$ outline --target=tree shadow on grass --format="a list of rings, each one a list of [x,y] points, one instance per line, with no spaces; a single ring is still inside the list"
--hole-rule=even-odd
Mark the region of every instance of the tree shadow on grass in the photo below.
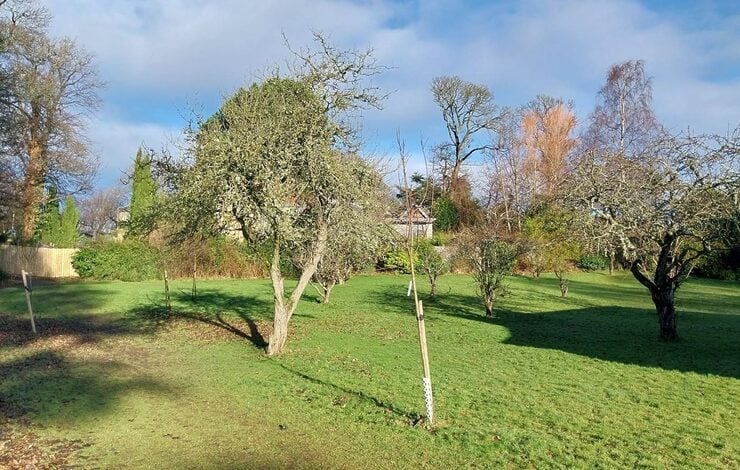
[[[253,296],[237,295],[214,291],[203,291],[199,292],[196,299],[192,299],[190,293],[182,291],[173,293],[172,298],[173,306],[169,313],[160,299],[151,299],[128,312],[129,316],[133,322],[144,328],[153,329],[161,327],[176,320],[190,322],[195,322],[214,327],[248,341],[258,348],[265,348],[267,344],[263,332],[268,328],[265,313],[271,312],[272,304]]]
[[[405,411],[388,402],[385,402],[362,391],[353,390],[315,377],[310,376],[304,373],[289,367],[284,364],[278,364],[281,368],[305,380],[318,385],[332,389],[343,394],[354,396],[361,401],[380,408],[385,412],[394,415],[403,419],[412,426],[417,424],[424,418],[418,414]]]
[[[132,392],[143,391],[160,394],[170,394],[174,392],[155,379],[138,373],[133,375],[129,374],[129,367],[118,361],[92,359],[74,360],[56,351],[40,350],[31,354],[0,362],[0,422],[27,417],[47,423],[52,422],[58,424],[96,416],[110,409],[119,398]]]
[[[692,372],[740,378],[740,315],[679,311],[679,341],[671,343],[658,341],[658,325],[655,310],[614,306],[591,306],[565,310],[533,313],[522,309],[526,303],[505,301],[495,308],[496,316],[491,318],[484,315],[479,299],[471,295],[448,294],[432,299],[424,299],[425,315],[432,325],[436,318],[452,317],[505,327],[510,335],[505,344],[558,350],[604,360],[684,372]],[[400,311],[413,309],[411,300],[384,292],[375,292],[375,301],[394,306]]]

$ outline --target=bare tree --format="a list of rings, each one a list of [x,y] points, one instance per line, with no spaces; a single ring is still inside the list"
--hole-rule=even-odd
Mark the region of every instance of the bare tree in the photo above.
[[[65,38],[58,40],[50,38],[47,33],[48,15],[43,9],[34,9],[32,3],[22,2],[27,8],[23,15],[11,9],[10,15],[0,19],[0,34],[7,40],[0,58],[0,74],[6,79],[6,90],[0,97],[0,120],[3,124],[1,149],[6,158],[13,159],[12,165],[21,182],[19,190],[21,210],[22,238],[28,240],[33,236],[37,222],[38,208],[43,201],[43,184],[52,182],[63,192],[76,192],[90,188],[90,179],[97,167],[97,162],[92,158],[84,135],[84,116],[95,109],[99,102],[97,92],[101,85],[92,62],[92,57],[77,47],[72,40]]]
[[[555,193],[566,172],[567,160],[571,152],[576,147],[576,141],[572,135],[576,124],[576,118],[571,110],[572,106],[566,105],[563,100],[541,95],[524,108],[522,119],[522,139],[526,148],[527,156],[525,167],[525,173],[529,182],[531,194],[552,197]]]
[[[570,200],[587,214],[584,221],[607,226],[604,236],[618,238],[625,257],[631,261],[631,271],[637,280],[648,288],[657,311],[661,339],[668,341],[678,338],[674,296],[676,291],[687,278],[698,260],[712,250],[723,239],[726,225],[720,222],[737,216],[740,181],[740,127],[730,136],[685,136],[661,139],[640,157],[614,156],[605,162],[592,151],[584,154],[576,169],[568,192]]]
[[[492,148],[489,137],[476,142],[476,137],[483,131],[494,129],[502,114],[498,107],[493,103],[493,95],[486,86],[467,82],[456,76],[444,76],[433,79],[431,89],[435,103],[439,106],[445,123],[450,141],[443,145],[447,148],[446,157],[450,161],[449,190],[454,200],[458,194],[462,168],[465,162],[475,155]]]
[[[118,208],[122,205],[125,195],[125,191],[121,188],[115,187],[101,190],[94,192],[81,200],[80,205],[81,219],[81,223],[83,230],[87,231],[95,238],[101,234],[109,232],[113,230],[117,221]]]
[[[635,60],[613,65],[608,71],[605,84],[598,93],[598,103],[590,117],[590,125],[583,139],[589,148],[598,149],[603,152],[616,153],[628,155],[639,155],[649,148],[653,139],[663,131],[654,114],[652,107],[652,79],[646,75],[644,60]]]

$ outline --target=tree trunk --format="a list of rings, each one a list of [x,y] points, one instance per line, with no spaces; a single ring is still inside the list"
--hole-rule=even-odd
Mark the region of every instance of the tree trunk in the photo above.
[[[266,352],[268,356],[273,356],[282,354],[288,335],[288,325],[290,317],[290,311],[287,305],[283,302],[275,302],[274,308],[273,329],[272,333],[269,337]]]
[[[671,280],[666,274],[666,269],[665,264],[670,247],[667,242],[661,251],[656,270],[655,280],[649,279],[641,270],[641,261],[637,260],[632,263],[631,271],[637,280],[649,289],[651,296],[656,308],[660,331],[660,339],[664,341],[673,341],[678,339],[677,328],[677,318],[675,310],[674,297],[678,284],[675,280]]]
[[[40,159],[40,150],[35,150],[32,148],[29,153],[29,163],[27,169],[22,191],[22,240],[29,241],[33,239],[36,230],[38,219],[38,212],[43,199],[43,171]]]
[[[328,232],[328,225],[322,222],[317,229],[317,237],[311,258],[304,267],[296,286],[287,299],[285,298],[284,280],[280,268],[280,244],[279,239],[274,239],[275,244],[271,264],[270,275],[273,287],[274,301],[273,333],[269,336],[266,352],[269,357],[282,354],[288,333],[288,323],[297,306],[300,299],[315,272],[326,247]]]
[[[561,278],[560,280],[560,284],[561,296],[565,298],[568,294],[569,288],[567,279]]]
[[[492,317],[494,316],[493,309],[493,299],[488,297],[486,297],[485,299],[484,297],[484,302],[486,313],[486,317]]]
[[[38,211],[43,200],[43,185],[46,174],[44,161],[46,152],[41,141],[41,133],[39,128],[40,112],[37,105],[32,104],[30,131],[30,137],[28,143],[28,159],[22,191],[22,227],[21,236],[24,241],[29,241],[33,239],[38,221]]]
[[[435,296],[436,292],[436,279],[431,277],[430,278],[430,297],[431,297]]]
[[[335,282],[331,281],[333,282],[328,282],[323,284],[322,287],[323,291],[322,298],[322,303],[324,304],[328,304],[330,299],[331,292],[334,286],[335,286]]]
[[[655,289],[652,293],[653,301],[655,305],[659,323],[660,333],[660,339],[663,341],[673,341],[678,339],[677,330],[677,319],[674,302],[674,293],[673,288],[669,287],[664,289]]]
[[[613,275],[615,266],[615,253],[611,250],[608,257],[609,261],[609,276]]]

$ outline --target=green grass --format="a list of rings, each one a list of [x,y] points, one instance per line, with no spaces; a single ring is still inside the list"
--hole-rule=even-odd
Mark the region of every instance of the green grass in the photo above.
[[[293,320],[287,353],[279,359],[267,359],[260,348],[271,317],[271,293],[268,281],[201,281],[198,302],[190,301],[188,281],[172,283],[176,321],[163,318],[161,283],[80,282],[37,287],[33,296],[42,336],[35,339],[29,335],[23,293],[18,288],[0,291],[0,350],[0,415],[17,427],[21,421],[42,439],[78,440],[90,445],[73,454],[73,463],[98,466],[171,468],[288,467],[312,468],[577,467],[738,467],[740,416],[740,283],[693,280],[678,290],[679,343],[657,342],[657,321],[647,292],[625,273],[610,277],[599,273],[573,276],[570,298],[560,298],[556,279],[511,278],[509,295],[497,303],[497,318],[485,319],[468,276],[443,276],[437,299],[424,298],[437,423],[429,430],[419,420],[424,411],[416,323],[406,290],[407,276],[361,276],[336,289],[331,304],[321,306],[308,291]]]

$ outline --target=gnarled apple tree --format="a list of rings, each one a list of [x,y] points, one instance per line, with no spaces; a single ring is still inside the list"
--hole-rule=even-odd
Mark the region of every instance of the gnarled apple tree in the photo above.
[[[190,162],[178,170],[175,182],[177,196],[172,208],[186,224],[184,228],[200,231],[207,227],[238,227],[246,240],[271,246],[270,276],[274,295],[273,330],[267,346],[268,355],[281,354],[288,336],[288,323],[327,248],[330,228],[346,206],[356,211],[370,204],[380,177],[373,167],[362,160],[342,154],[333,143],[337,130],[320,97],[305,82],[284,78],[272,78],[239,91],[225,102],[217,113],[200,125],[193,135]],[[298,282],[292,290],[287,289],[284,275],[281,271],[281,259],[296,251],[303,253]]]
[[[661,338],[667,342],[678,338],[674,294],[687,278],[698,260],[717,247],[728,229],[721,221],[736,219],[738,211],[738,190],[740,178],[740,128],[729,136],[696,136],[664,137],[639,156],[626,156],[622,153],[608,154],[585,153],[576,168],[567,197],[584,211],[584,220],[588,223],[606,224],[609,233],[619,240],[626,257],[631,261],[631,271],[637,280],[649,290],[657,311]]]

